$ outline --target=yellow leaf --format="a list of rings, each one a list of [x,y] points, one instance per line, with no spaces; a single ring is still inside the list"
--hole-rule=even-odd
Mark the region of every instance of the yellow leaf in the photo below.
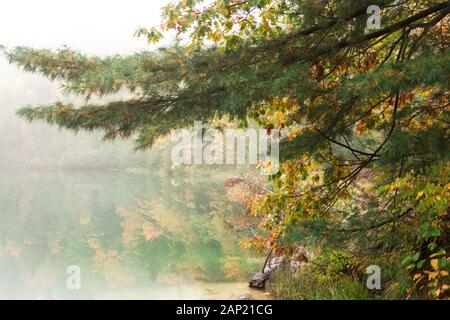
[[[434,270],[438,270],[439,268],[439,264],[438,259],[432,259],[430,263]]]
[[[424,194],[424,192],[422,191],[418,192],[417,195],[416,199],[417,199],[421,198]]]
[[[221,30],[217,29],[219,30],[217,30],[211,35],[210,39],[214,41],[215,42],[219,42],[222,38],[223,35]]]
[[[414,281],[421,278],[422,276],[419,272],[417,275],[416,273],[413,277],[413,281]]]
[[[428,275],[428,279],[431,280],[435,279],[438,275],[440,273],[436,272],[430,272]]]
[[[443,270],[442,269],[440,273],[442,274],[440,275],[444,277],[449,275],[449,273],[447,271]]]
[[[429,90],[426,90],[422,92],[422,96],[427,97],[433,92],[431,89],[427,89]]]

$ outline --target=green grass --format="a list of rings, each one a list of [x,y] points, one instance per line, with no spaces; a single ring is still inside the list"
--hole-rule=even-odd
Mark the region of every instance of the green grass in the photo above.
[[[298,274],[294,275],[289,272],[278,272],[270,282],[269,287],[274,299],[291,300],[366,300],[371,299],[370,293],[365,284],[359,279],[349,276],[344,275],[334,276],[326,276],[305,270]]]

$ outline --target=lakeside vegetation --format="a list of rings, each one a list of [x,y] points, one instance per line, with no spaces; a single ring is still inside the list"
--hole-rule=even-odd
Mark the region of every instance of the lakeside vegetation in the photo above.
[[[449,89],[450,79],[449,24],[450,3],[443,0],[357,0],[353,1],[287,0],[223,0],[211,2],[183,0],[170,3],[163,11],[163,23],[155,28],[138,30],[136,34],[154,42],[160,41],[166,31],[174,31],[184,38],[171,46],[128,56],[88,56],[67,48],[56,51],[23,47],[2,49],[9,62],[31,72],[64,82],[65,90],[88,99],[80,106],[63,102],[19,109],[18,115],[29,121],[42,120],[64,129],[75,131],[102,132],[106,140],[134,138],[136,150],[148,149],[175,129],[191,127],[198,120],[220,128],[220,120],[225,119],[244,128],[253,120],[269,132],[276,128],[282,132],[280,172],[269,177],[262,186],[267,192],[257,192],[248,185],[260,185],[260,181],[232,186],[237,198],[260,223],[241,245],[262,255],[271,250],[273,255],[286,257],[290,264],[299,254],[306,257],[298,271],[280,271],[269,284],[275,298],[298,299],[446,299],[450,297],[449,142]],[[380,266],[382,290],[370,290],[366,288],[367,268],[372,265]],[[382,23],[378,29],[367,30],[367,9],[371,4],[381,7]],[[134,97],[104,104],[92,103],[90,99],[118,93],[126,89]]]

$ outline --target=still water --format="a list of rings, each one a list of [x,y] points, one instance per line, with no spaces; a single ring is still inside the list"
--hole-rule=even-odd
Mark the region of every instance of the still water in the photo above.
[[[248,289],[247,282],[253,273],[261,268],[263,261],[239,246],[239,242],[249,236],[248,230],[231,228],[229,222],[242,212],[242,208],[227,199],[223,185],[223,180],[218,178],[173,177],[147,173],[112,171],[37,171],[0,172],[0,298],[6,299],[235,299],[250,295],[254,298],[266,298],[263,293]],[[70,290],[67,285],[69,265],[80,269],[80,290]]]

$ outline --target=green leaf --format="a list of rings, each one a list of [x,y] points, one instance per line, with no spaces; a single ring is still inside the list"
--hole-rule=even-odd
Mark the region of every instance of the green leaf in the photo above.
[[[426,239],[434,237],[440,237],[441,235],[441,234],[440,230],[436,227],[431,230],[425,232],[422,236],[425,240]]]
[[[432,258],[444,255],[446,254],[446,251],[444,249],[440,249],[439,251],[429,256]]]
[[[402,264],[408,264],[417,262],[419,258],[420,254],[418,251],[417,253],[411,256],[408,256],[403,259]]]
[[[421,260],[417,263],[417,267],[418,269],[422,269],[425,262],[425,260],[423,259]]]

